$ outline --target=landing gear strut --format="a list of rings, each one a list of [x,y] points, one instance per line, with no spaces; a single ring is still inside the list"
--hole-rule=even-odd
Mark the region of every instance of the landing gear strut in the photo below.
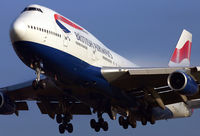
[[[44,71],[42,71],[41,66],[41,65],[42,64],[38,63],[35,62],[34,64],[36,76],[36,78],[32,83],[32,85],[33,89],[37,90],[38,88],[45,89],[46,87],[46,83],[43,79],[42,81],[40,77],[42,73],[43,75],[44,73]]]
[[[104,131],[108,131],[108,124],[106,120],[105,122],[103,118],[102,117],[102,112],[100,115],[98,112],[98,120],[96,123],[95,119],[91,119],[90,122],[90,124],[91,128],[92,128],[97,132],[101,131],[100,130],[101,127]]]

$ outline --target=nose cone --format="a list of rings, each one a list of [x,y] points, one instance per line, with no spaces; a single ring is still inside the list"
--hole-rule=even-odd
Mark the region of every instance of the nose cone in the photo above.
[[[10,37],[12,42],[14,43],[14,42],[23,40],[24,37],[26,32],[26,27],[23,21],[19,19],[17,19],[17,20],[13,22],[10,28]]]

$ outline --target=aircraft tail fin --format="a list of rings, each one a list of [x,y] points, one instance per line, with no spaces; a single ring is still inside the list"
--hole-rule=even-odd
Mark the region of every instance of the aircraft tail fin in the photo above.
[[[168,65],[170,67],[177,67],[190,66],[190,60],[191,52],[192,38],[192,34],[186,30],[184,29],[177,44],[175,49],[173,55],[172,55]]]

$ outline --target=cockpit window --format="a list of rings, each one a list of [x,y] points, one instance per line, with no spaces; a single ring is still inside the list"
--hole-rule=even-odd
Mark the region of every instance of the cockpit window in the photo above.
[[[39,8],[33,7],[27,7],[21,12],[30,11],[38,11],[42,13],[44,12]]]

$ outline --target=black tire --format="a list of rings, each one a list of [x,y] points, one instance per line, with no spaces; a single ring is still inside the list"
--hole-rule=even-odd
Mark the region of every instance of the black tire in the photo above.
[[[100,124],[98,123],[96,123],[95,128],[94,128],[96,132],[99,132],[100,130]]]
[[[91,119],[90,122],[91,129],[92,127],[94,129],[96,125],[96,123],[95,119]]]
[[[153,115],[152,115],[150,119],[150,124],[153,124],[151,125],[155,124],[155,119]]]
[[[63,120],[64,123],[67,124],[70,122],[70,116],[66,115],[64,115]]]
[[[67,129],[68,132],[71,133],[73,132],[73,126],[70,122],[70,124],[68,124]]]
[[[124,129],[127,129],[128,128],[128,124],[125,120],[124,123],[122,125]]]
[[[65,131],[65,125],[61,124],[59,126],[59,131],[62,135]]]
[[[118,120],[120,126],[122,126],[124,121],[124,119],[121,115]]]
[[[37,82],[36,81],[35,79],[32,83],[32,86],[34,90],[37,90],[38,88],[39,87]]]
[[[108,131],[108,124],[105,120],[105,122],[103,122],[102,128],[104,131]]]
[[[104,119],[103,118],[99,118],[98,121],[100,124],[104,123]]]
[[[137,125],[136,121],[134,121],[130,124],[132,128],[136,128],[137,126]]]
[[[56,122],[59,124],[62,123],[62,118],[61,114],[57,114],[56,118]]]
[[[135,121],[134,117],[130,116],[127,118],[127,120],[131,126],[132,128],[136,128],[137,122],[136,124],[136,119]]]
[[[39,81],[39,86],[41,89],[45,89],[47,87],[47,83],[43,80]]]
[[[147,119],[145,117],[141,117],[141,121],[142,125],[145,125],[143,126],[147,125]]]

